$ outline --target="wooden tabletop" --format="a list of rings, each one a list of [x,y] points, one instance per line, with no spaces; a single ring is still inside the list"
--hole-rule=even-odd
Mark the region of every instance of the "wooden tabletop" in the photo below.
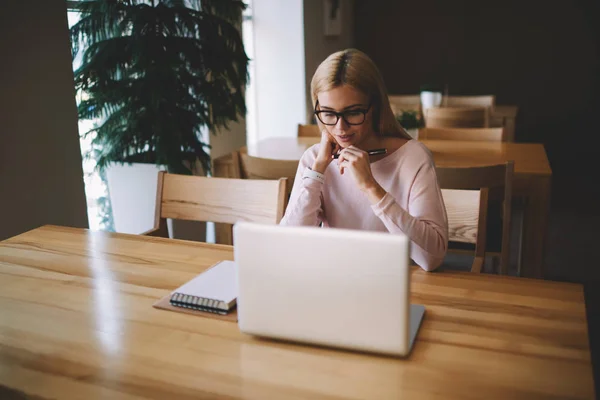
[[[421,140],[433,153],[435,164],[441,166],[465,166],[484,165],[501,163],[511,160],[515,160],[515,174],[530,175],[541,175],[550,176],[552,172],[543,144],[533,143],[487,142],[440,140]],[[299,160],[306,149],[318,142],[319,138],[308,137],[300,138],[294,137],[290,138],[268,138],[248,147],[247,152],[253,156],[277,159]]]
[[[0,243],[0,385],[40,398],[116,398],[133,399],[250,398],[254,399],[315,398],[361,398],[365,399],[430,398],[450,399],[487,398],[508,399],[565,398],[591,399],[594,393],[582,286],[573,284],[464,273],[426,273],[414,268],[412,275],[412,301],[426,306],[425,317],[412,353],[407,360],[258,339],[240,333],[235,323],[154,309],[152,303],[217,261],[233,257],[232,247],[121,234],[97,233],[78,229],[47,226],[23,234]]]

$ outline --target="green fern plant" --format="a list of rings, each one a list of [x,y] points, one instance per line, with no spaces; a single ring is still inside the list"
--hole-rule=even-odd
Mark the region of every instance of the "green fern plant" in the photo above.
[[[82,18],[71,29],[72,54],[74,58],[82,51],[82,64],[75,72],[75,86],[82,100],[78,104],[79,119],[100,119],[98,126],[83,135],[94,134],[93,145],[97,152],[96,163],[101,170],[112,162],[123,163],[140,162],[166,165],[169,171],[176,173],[192,173],[190,166],[199,161],[205,171],[210,171],[210,156],[207,151],[209,147],[202,139],[202,133],[208,131],[213,133],[227,129],[230,122],[245,114],[244,89],[248,79],[248,61],[239,29],[244,2],[236,0],[99,0],[76,2]]]

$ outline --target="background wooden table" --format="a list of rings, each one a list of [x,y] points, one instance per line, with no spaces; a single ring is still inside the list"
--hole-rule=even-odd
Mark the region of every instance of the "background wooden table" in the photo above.
[[[495,105],[490,116],[490,126],[495,127],[505,127],[505,135],[506,141],[510,142],[514,142],[515,138],[516,118],[518,111],[518,106],[510,105]]]
[[[406,360],[257,339],[240,333],[237,324],[151,308],[155,301],[217,261],[233,257],[232,247],[121,234],[93,233],[85,230],[46,226],[0,243],[0,385],[40,398],[67,398],[182,399],[223,397],[265,399],[302,398],[376,398],[505,399],[564,398],[591,399],[594,394],[583,293],[581,285],[466,273],[426,273],[416,268],[412,272],[412,302],[426,305],[426,314],[412,354]]]
[[[435,163],[440,166],[471,166],[495,164],[513,160],[515,164],[513,188],[513,196],[524,199],[523,243],[522,254],[522,276],[538,278],[543,278],[544,250],[549,214],[552,171],[543,144],[508,143],[436,140],[421,140],[432,151]],[[318,138],[306,137],[304,138],[269,138],[241,150],[253,156],[287,160],[299,160],[306,149],[318,142]],[[214,170],[215,176],[231,177],[236,176],[230,154],[214,160]]]

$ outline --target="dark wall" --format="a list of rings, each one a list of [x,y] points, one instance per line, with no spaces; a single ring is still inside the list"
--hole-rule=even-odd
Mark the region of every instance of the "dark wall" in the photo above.
[[[0,6],[0,240],[46,224],[83,227],[88,226],[77,122],[77,117],[66,9],[66,2],[62,0],[34,0],[26,2],[19,0],[1,0]]]
[[[516,140],[523,142],[541,142],[545,144],[555,173],[568,172],[593,167],[596,149],[588,144],[600,134],[600,127],[595,114],[599,112],[600,69],[598,33],[594,25],[598,20],[598,2],[590,0],[550,1],[528,0],[506,0],[502,1],[460,0],[381,1],[357,0],[355,16],[355,45],[371,56],[379,67],[391,94],[417,93],[421,84],[433,82],[447,83],[451,94],[496,94],[498,104],[517,104],[520,110],[517,121]]]

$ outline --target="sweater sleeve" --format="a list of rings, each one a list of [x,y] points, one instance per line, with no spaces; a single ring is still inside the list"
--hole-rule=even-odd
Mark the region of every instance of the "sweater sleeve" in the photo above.
[[[411,258],[426,271],[431,271],[438,267],[442,262],[446,253],[448,244],[448,224],[446,211],[432,161],[423,165],[418,171],[411,186],[409,195],[408,210],[403,209],[388,192],[378,203],[372,205],[372,210],[382,221],[390,233],[397,233],[401,232],[408,236],[411,241]]]
[[[309,178],[303,179],[302,176],[305,169],[310,167],[314,159],[314,149],[312,148],[306,151],[300,160],[289,201],[284,216],[280,222],[280,225],[302,226],[319,226],[324,219],[322,191],[323,183]]]

